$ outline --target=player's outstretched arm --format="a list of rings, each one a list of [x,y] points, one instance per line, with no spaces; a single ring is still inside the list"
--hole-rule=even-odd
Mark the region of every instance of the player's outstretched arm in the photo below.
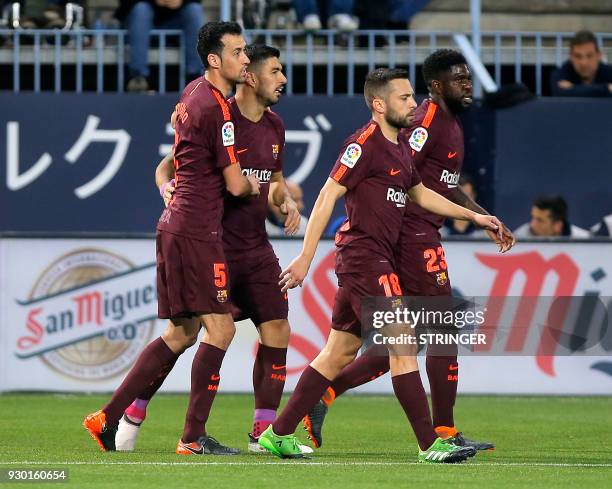
[[[166,206],[167,206],[175,189],[174,182],[175,171],[173,163],[173,152],[170,152],[161,160],[156,169],[155,174],[155,181]]]
[[[253,175],[246,176],[242,175],[241,169],[239,163],[237,163],[224,167],[223,172],[227,191],[232,195],[238,197],[259,196],[260,190],[259,180]]]
[[[334,208],[336,201],[346,193],[347,188],[341,185],[329,177],[321,190],[311,213],[305,233],[302,251],[281,274],[279,283],[282,287],[283,292],[289,289],[301,286],[307,274],[321,237],[328,224]]]
[[[448,199],[461,206],[480,214],[490,215],[490,213],[473,200],[469,195],[465,193],[461,187],[457,186],[453,190]],[[502,237],[501,241],[497,236],[497,233],[490,230],[486,230],[487,234],[499,247],[499,251],[503,253],[511,249],[516,243],[516,238],[512,232],[504,223],[500,221],[502,226]]]
[[[273,172],[270,181],[269,204],[274,205],[280,208],[281,213],[287,215],[284,226],[286,235],[294,235],[300,227],[301,217],[297,205],[291,197],[290,193],[285,181],[283,174],[280,172]]]
[[[478,226],[496,232],[500,241],[502,238],[502,225],[498,219],[494,216],[480,214],[454,203],[420,183],[409,189],[408,193],[411,200],[428,211],[442,216],[451,218],[471,221]]]

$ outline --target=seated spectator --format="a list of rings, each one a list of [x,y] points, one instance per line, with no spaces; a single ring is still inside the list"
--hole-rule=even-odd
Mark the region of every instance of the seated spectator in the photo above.
[[[569,223],[568,218],[567,202],[560,196],[554,194],[549,196],[540,196],[534,202],[531,211],[531,221],[522,225],[513,232],[517,238],[550,237],[588,238],[590,236],[589,232],[583,229]]]
[[[603,217],[600,222],[591,227],[590,231],[593,236],[602,237],[612,237],[612,214]]]
[[[476,228],[474,224],[470,221],[447,219],[440,230],[441,237],[454,236],[464,236],[474,238],[486,238],[487,234],[484,230]],[[466,174],[461,174],[459,181],[459,185],[465,194],[466,193],[472,200],[476,201],[477,194],[475,188],[475,184],[472,178]]]
[[[600,97],[607,97],[612,96],[612,66],[602,62],[602,54],[599,48],[596,37],[590,31],[580,31],[570,40],[570,59],[564,63],[561,67],[554,70],[551,76],[551,88],[553,96]]]
[[[327,24],[330,29],[336,29],[347,32],[356,30],[359,26],[359,22],[357,18],[353,16],[354,6],[354,0],[325,0],[325,5],[327,8]],[[295,9],[298,21],[302,24],[305,30],[310,31],[320,30],[322,28],[321,17],[318,6],[317,0],[294,0],[293,4]]]
[[[204,23],[204,14],[200,0],[121,0],[116,16],[128,30],[128,39],[130,46],[128,91],[141,92],[148,90],[148,84],[147,77],[149,76],[148,53],[150,42],[150,31],[155,28],[160,29],[182,29],[184,33],[187,81],[191,80],[202,74],[202,65],[196,49],[198,31]]]
[[[286,217],[276,205],[270,204],[268,207],[268,216],[265,225],[268,236],[272,237],[285,236],[285,230],[284,225]],[[286,183],[291,197],[295,202],[298,210],[301,214],[304,208],[303,192],[299,184],[286,179]],[[293,236],[298,237],[303,237],[305,233],[308,220],[305,216],[301,215],[300,225],[297,231]]]

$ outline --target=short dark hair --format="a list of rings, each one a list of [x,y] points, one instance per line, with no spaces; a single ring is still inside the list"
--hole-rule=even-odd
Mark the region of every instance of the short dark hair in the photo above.
[[[364,97],[369,108],[372,109],[372,103],[374,98],[381,97],[389,82],[396,79],[408,79],[408,73],[406,70],[398,68],[377,68],[367,74],[364,85]]]
[[[445,72],[449,72],[452,66],[463,64],[467,64],[465,57],[458,51],[450,49],[440,49],[435,51],[426,58],[423,63],[422,72],[425,83],[428,88],[433,80],[439,80],[441,74]]]
[[[242,35],[242,28],[237,22],[208,22],[201,27],[198,33],[197,51],[206,70],[209,66],[207,56],[212,53],[220,56],[224,46],[222,41],[222,37],[227,34],[232,35]]]
[[[252,68],[262,63],[271,58],[280,58],[280,50],[272,46],[260,44],[248,44],[245,49],[245,53],[250,61],[248,70],[252,72]]]
[[[533,205],[539,209],[550,211],[553,221],[560,221],[567,222],[568,216],[568,210],[566,201],[560,195],[543,195],[536,198]]]
[[[570,43],[570,50],[576,46],[593,43],[597,52],[599,51],[599,47],[597,39],[591,31],[583,30],[578,32],[571,38]]]

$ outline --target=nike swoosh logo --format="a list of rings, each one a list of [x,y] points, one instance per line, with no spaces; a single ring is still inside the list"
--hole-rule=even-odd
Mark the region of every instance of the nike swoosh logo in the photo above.
[[[212,375],[211,377],[211,381],[216,381],[220,379],[220,375]]]
[[[399,174],[402,171],[400,170],[391,169],[389,173],[390,173],[391,176],[395,176]]]
[[[450,371],[457,371],[459,367],[458,366],[454,366],[450,365],[449,368]]]
[[[278,365],[272,364],[272,369],[275,370],[281,370],[286,368],[286,365],[276,366]]]
[[[449,159],[451,159],[455,157],[457,153],[455,152],[449,152],[447,155]]]
[[[237,154],[240,154],[244,152],[248,151],[248,148],[243,149],[237,150]]]
[[[198,455],[202,455],[203,453],[203,448],[201,445],[198,450],[191,447],[188,445],[183,445],[183,448],[185,448],[194,454]]]

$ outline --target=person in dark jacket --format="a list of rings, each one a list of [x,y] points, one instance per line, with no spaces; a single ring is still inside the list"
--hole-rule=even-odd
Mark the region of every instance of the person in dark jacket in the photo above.
[[[599,48],[597,40],[593,33],[589,31],[580,31],[570,40],[570,59],[564,63],[561,67],[554,70],[551,76],[551,87],[553,96],[596,97],[612,97],[612,66],[602,62],[602,54]]]

